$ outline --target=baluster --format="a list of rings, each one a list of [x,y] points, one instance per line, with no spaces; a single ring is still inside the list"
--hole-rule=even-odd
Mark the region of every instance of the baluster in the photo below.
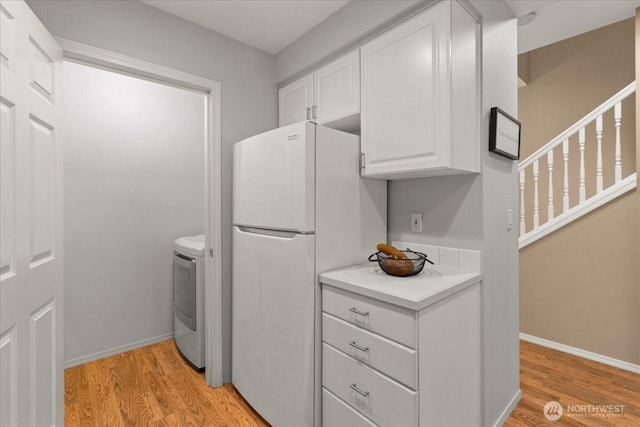
[[[564,171],[563,194],[563,213],[569,211],[569,186],[568,171],[569,149],[569,142],[567,138],[563,142],[563,155]]]
[[[539,211],[538,190],[539,168],[539,161],[535,160],[533,164],[534,193],[533,219],[533,229],[539,227]]]
[[[520,236],[524,235],[526,231],[525,216],[525,199],[524,195],[525,189],[525,173],[524,169],[520,171]]]
[[[614,108],[615,132],[616,132],[615,151],[615,184],[622,180],[622,170],[621,147],[621,123],[622,113],[621,102],[618,102]]]
[[[584,127],[579,129],[579,139],[580,161],[579,184],[579,202],[581,203],[586,200],[586,191],[585,168],[584,154],[585,148],[585,131]]]
[[[548,181],[549,184],[548,189],[548,221],[554,218],[554,211],[553,188],[553,149],[547,153],[547,157],[548,173],[549,174]]]
[[[603,181],[602,158],[602,149],[603,127],[603,122],[602,115],[598,115],[596,119],[596,127],[597,149],[597,155],[596,178],[596,189],[597,193],[602,192],[603,188]]]

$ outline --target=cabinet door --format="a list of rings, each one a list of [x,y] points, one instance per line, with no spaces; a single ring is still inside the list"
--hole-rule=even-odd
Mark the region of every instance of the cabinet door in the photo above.
[[[312,99],[313,81],[313,75],[310,74],[302,78],[293,82],[279,90],[279,125],[280,127],[295,123],[301,122],[310,119],[311,109],[313,103]]]
[[[419,375],[420,427],[441,426],[482,426],[482,375],[481,283],[479,282],[470,287],[424,309],[419,312]]]
[[[326,65],[314,73],[314,101],[315,109],[313,118],[319,123],[326,123],[354,115],[360,113],[360,63],[359,50],[356,50]]]
[[[443,2],[387,32],[363,46],[361,50],[362,82],[362,151],[365,155],[363,175],[387,177],[407,175],[419,170],[446,168],[450,161],[450,80],[449,57],[450,35],[450,2]]]

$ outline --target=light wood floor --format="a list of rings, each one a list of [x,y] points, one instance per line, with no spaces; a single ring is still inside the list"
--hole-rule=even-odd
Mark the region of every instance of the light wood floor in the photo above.
[[[205,385],[204,374],[197,373],[184,362],[177,352],[173,340],[161,343],[65,370],[65,426],[221,426],[269,426],[252,409],[230,384],[213,390]],[[640,376],[591,361],[521,341],[521,386],[523,397],[506,424],[507,427],[536,426],[640,426]],[[613,418],[583,417],[566,414],[567,404],[589,404],[596,405],[611,404],[624,405],[624,416]],[[560,420],[552,422],[545,419],[542,409],[549,400],[559,401],[565,407],[565,414]]]
[[[520,375],[522,399],[505,425],[506,427],[537,426],[640,426],[640,375],[526,342],[520,340]],[[594,416],[584,416],[567,413],[567,405],[624,405],[623,411],[624,416],[607,418]],[[557,401],[564,407],[564,415],[558,421],[550,421],[545,418],[543,412],[544,405],[550,401]]]
[[[187,364],[178,353],[173,340],[160,343],[71,368],[65,369],[65,426],[103,426],[107,427],[128,426],[252,426],[268,426],[243,399],[230,383],[215,389],[206,386],[203,373],[198,373]]]

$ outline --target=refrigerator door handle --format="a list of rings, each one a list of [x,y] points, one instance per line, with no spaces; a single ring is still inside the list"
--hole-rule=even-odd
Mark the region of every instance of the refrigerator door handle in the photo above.
[[[315,234],[312,232],[300,232],[294,231],[278,230],[266,229],[254,227],[241,226],[237,226],[239,230],[245,233],[258,234],[287,239],[292,239],[298,235],[302,235]]]

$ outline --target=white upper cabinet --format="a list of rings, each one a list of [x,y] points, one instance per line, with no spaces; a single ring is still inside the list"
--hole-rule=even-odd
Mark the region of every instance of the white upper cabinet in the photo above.
[[[313,75],[309,74],[293,82],[279,90],[279,127],[311,119],[311,113],[313,101]]]
[[[362,112],[362,132],[363,176],[386,179],[393,179],[480,172],[480,120],[479,97],[478,22],[455,1],[443,1],[377,37],[361,48]]]
[[[316,118],[317,122],[348,131],[360,130],[360,53],[358,49],[324,66],[314,73],[314,104],[316,108]]]
[[[350,132],[360,130],[360,66],[359,50],[355,50],[343,56],[312,73],[287,85],[279,90],[279,125],[283,126],[305,120],[312,120],[330,127]]]

